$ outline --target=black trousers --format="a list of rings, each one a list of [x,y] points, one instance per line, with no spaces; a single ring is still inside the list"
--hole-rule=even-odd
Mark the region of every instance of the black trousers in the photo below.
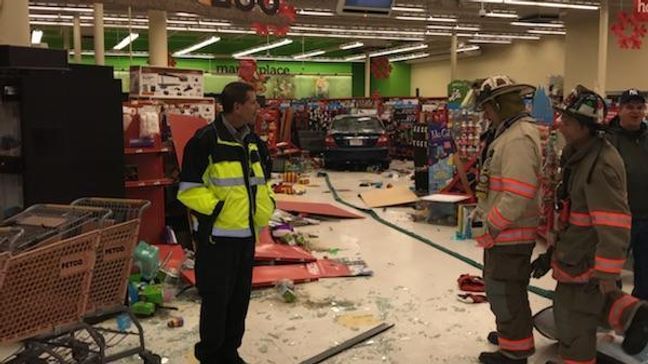
[[[200,341],[195,346],[195,356],[203,364],[237,364],[241,361],[238,352],[245,330],[245,320],[248,309],[251,290],[255,243],[254,238],[234,238],[212,237],[211,242],[207,239],[200,239],[197,247],[195,267],[197,288],[202,299],[200,317]]]

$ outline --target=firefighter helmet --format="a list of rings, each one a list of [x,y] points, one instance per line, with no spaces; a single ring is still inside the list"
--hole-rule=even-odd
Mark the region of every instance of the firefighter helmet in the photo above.
[[[555,107],[556,110],[562,113],[591,124],[598,126],[603,125],[607,114],[607,107],[603,98],[593,91],[581,85],[577,85],[575,89],[566,97],[562,103]]]
[[[482,81],[478,91],[478,95],[476,101],[476,106],[477,110],[482,110],[485,103],[495,100],[499,96],[504,94],[516,92],[522,97],[531,94],[535,92],[535,87],[525,84],[518,84],[509,77],[505,75],[494,75]]]

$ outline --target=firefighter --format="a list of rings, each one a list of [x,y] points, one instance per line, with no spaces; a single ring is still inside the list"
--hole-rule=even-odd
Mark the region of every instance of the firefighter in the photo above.
[[[534,92],[535,87],[516,83],[506,76],[494,76],[483,81],[478,92],[477,107],[491,123],[485,142],[480,175],[476,190],[478,199],[477,217],[481,216],[485,232],[475,240],[484,248],[484,274],[487,296],[496,319],[497,332],[492,332],[487,336],[490,343],[500,346],[498,351],[481,353],[479,359],[483,363],[527,363],[527,358],[535,352],[532,328],[532,318],[527,291],[531,269],[530,262],[535,243],[535,237],[539,213],[538,181],[541,165],[540,133],[534,119],[525,111],[524,96]]]
[[[554,299],[554,312],[559,344],[559,354],[566,364],[596,363],[596,332],[599,325],[612,328],[619,334],[626,333],[622,348],[629,354],[634,355],[641,351],[648,341],[648,309],[643,302],[622,292],[617,285],[627,252],[631,225],[631,218],[627,202],[625,169],[619,153],[603,136],[601,131],[606,112],[605,102],[599,95],[579,85],[557,109],[561,114],[560,130],[567,142],[562,158],[562,178],[557,195],[559,212],[557,245],[533,263],[534,277],[540,277],[549,270],[549,261],[553,270],[553,277],[558,281]]]

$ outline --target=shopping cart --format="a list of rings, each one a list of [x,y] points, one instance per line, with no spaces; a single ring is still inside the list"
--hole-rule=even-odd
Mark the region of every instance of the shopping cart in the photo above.
[[[24,360],[31,360],[35,363],[105,363],[112,362],[138,354],[145,363],[160,364],[161,358],[145,349],[143,330],[139,322],[124,303],[126,295],[134,247],[137,242],[141,214],[151,204],[147,201],[97,198],[86,198],[73,201],[70,209],[92,211],[88,218],[98,220],[99,236],[94,252],[95,260],[86,295],[82,298],[83,308],[76,325],[67,330],[27,340],[24,349],[3,363],[32,363]],[[118,321],[125,318],[135,326],[136,330],[132,331],[119,326]],[[100,211],[110,211],[110,215],[102,215]]]
[[[86,232],[103,227],[112,213],[107,209],[103,208],[48,204],[38,204],[30,207],[24,211],[2,222],[1,227],[11,227],[23,229],[23,234],[13,241],[11,245],[0,244],[0,252],[7,251],[16,254],[27,251],[37,246],[42,246]]]

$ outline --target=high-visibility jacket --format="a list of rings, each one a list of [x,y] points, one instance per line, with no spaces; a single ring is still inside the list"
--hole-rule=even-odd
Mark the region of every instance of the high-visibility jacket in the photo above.
[[[522,114],[501,124],[492,143],[488,146],[482,166],[477,187],[478,203],[478,211],[481,211],[485,226],[485,233],[476,239],[481,247],[488,248],[497,245],[535,244],[535,240],[539,216],[539,205],[540,199],[538,191],[542,157],[539,130],[534,119],[527,114]]]
[[[223,123],[221,115],[213,123],[197,131],[187,144],[185,148],[178,195],[177,199],[194,212],[196,219],[194,229],[208,232],[211,227],[211,236],[230,237],[248,237],[256,235],[256,231],[267,225],[275,209],[275,202],[269,179],[265,174],[262,162],[268,157],[260,154],[267,149],[260,150],[259,145],[263,142],[254,134],[249,134],[242,143],[234,138]]]
[[[566,283],[586,283],[592,278],[605,279],[613,279],[618,277],[624,265],[630,236],[631,220],[627,199],[626,174],[622,159],[614,147],[606,140],[596,137],[587,145],[576,151],[568,146],[563,153],[563,183],[567,194],[563,198],[563,209],[558,236],[552,263],[554,279]]]

